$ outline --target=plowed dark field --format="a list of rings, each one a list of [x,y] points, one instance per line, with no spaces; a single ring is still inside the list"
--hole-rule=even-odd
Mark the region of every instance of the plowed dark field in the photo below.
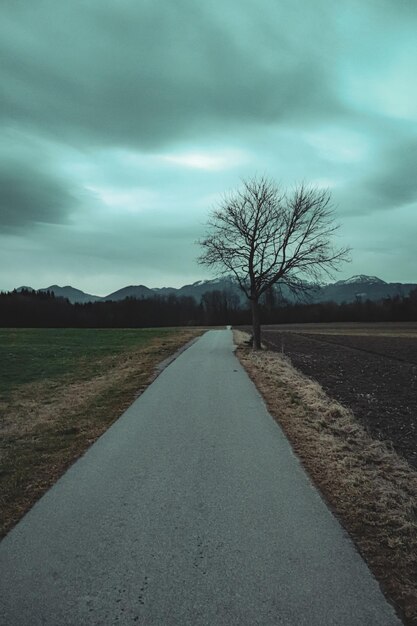
[[[327,393],[349,408],[374,437],[391,442],[394,447],[412,466],[417,467],[417,325],[407,327],[399,326],[397,330],[393,327],[367,326],[366,327],[340,328],[329,326],[319,333],[317,328],[311,333],[311,327],[297,328],[296,332],[270,327],[263,327],[263,340],[269,348],[284,353],[289,356],[294,366],[308,376],[318,381]]]

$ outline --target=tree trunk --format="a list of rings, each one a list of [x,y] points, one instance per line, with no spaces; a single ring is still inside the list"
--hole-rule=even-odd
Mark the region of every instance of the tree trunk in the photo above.
[[[258,300],[253,299],[251,302],[252,317],[253,339],[253,349],[257,350],[261,350],[261,330],[259,308],[259,304]]]

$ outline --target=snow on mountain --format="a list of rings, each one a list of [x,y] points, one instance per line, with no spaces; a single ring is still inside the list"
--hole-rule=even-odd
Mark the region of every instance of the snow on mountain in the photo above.
[[[144,285],[137,285],[125,287],[102,298],[97,296],[85,293],[70,286],[60,287],[56,284],[42,290],[45,291],[53,291],[56,296],[66,297],[72,302],[85,302],[117,300],[122,300],[127,297],[132,297],[141,299],[159,296],[165,297],[170,295],[191,297],[200,303],[205,293],[216,290],[234,294],[238,297],[241,306],[247,306],[246,298],[234,280],[228,277],[209,280],[203,280],[177,288],[167,287],[150,289]],[[364,301],[368,299],[376,301],[386,297],[407,296],[411,290],[416,288],[417,284],[388,283],[375,276],[370,276],[361,274],[326,285],[322,285],[310,290],[307,300],[311,302],[351,302],[359,299]],[[297,301],[299,299],[283,286],[279,286],[277,290],[277,298],[283,298],[291,302]],[[17,290],[32,290],[32,287],[21,287]]]
[[[386,282],[379,278],[375,276],[371,276],[360,274],[362,275],[356,275],[344,280],[337,281],[334,285],[343,285],[358,284],[377,285],[375,284],[382,285],[387,284]]]
[[[221,279],[215,278],[217,279],[210,279],[200,280],[195,282],[190,285],[185,285],[181,288],[190,286],[193,287],[199,287],[212,284],[216,284],[220,282],[226,281],[230,281],[232,279],[228,278],[225,278]]]

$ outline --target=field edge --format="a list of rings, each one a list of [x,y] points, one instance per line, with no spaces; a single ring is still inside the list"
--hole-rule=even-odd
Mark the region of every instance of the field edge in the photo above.
[[[144,346],[109,359],[104,374],[76,384],[58,386],[56,393],[66,394],[71,405],[67,409],[58,404],[57,411],[52,420],[42,423],[34,430],[24,426],[21,432],[14,432],[10,438],[3,438],[3,446],[0,463],[0,479],[1,485],[0,502],[2,514],[0,521],[0,540],[7,534],[42,496],[94,443],[104,433],[162,372],[167,367],[203,333],[204,329],[175,329],[171,335],[152,340]],[[43,398],[42,408],[49,409],[48,398]],[[82,388],[88,389],[83,398]]]
[[[351,412],[326,394],[318,384],[294,368],[287,357],[268,351],[254,351],[243,344],[249,335],[239,330],[233,330],[237,356],[264,399],[270,413],[283,430],[296,454],[327,504],[349,534],[381,586],[383,592],[407,625],[416,626],[417,622],[417,472],[403,459],[383,442],[373,439],[362,427]]]

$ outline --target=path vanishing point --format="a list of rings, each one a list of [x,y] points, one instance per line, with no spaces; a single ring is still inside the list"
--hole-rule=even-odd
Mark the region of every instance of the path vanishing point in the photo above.
[[[65,475],[51,488],[0,544],[0,624],[8,626],[112,625],[245,626],[393,626],[401,624],[356,549],[309,480],[280,429],[268,413],[262,399],[235,356],[231,330],[209,331],[179,356]]]

